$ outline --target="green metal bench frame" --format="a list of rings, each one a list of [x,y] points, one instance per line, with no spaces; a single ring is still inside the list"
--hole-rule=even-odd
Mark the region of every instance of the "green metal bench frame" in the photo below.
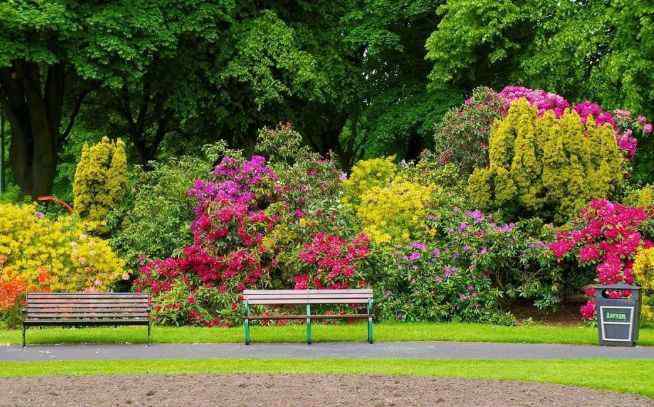
[[[243,317],[244,337],[246,346],[251,344],[250,321],[255,320],[285,320],[289,319],[306,320],[306,344],[312,344],[312,333],[311,320],[316,319],[368,319],[368,343],[373,344],[373,289],[326,289],[324,290],[244,290],[242,298],[245,313]],[[311,306],[315,304],[317,305],[332,304],[366,304],[367,313],[357,314],[327,315],[320,315],[312,314]],[[252,315],[250,307],[254,305],[306,305],[306,313],[302,315]]]
[[[150,309],[150,295],[129,293],[28,293],[25,306],[23,310],[22,341],[22,346],[26,346],[26,331],[28,327],[35,326],[109,326],[140,325],[148,327],[148,345],[150,344],[151,332]]]

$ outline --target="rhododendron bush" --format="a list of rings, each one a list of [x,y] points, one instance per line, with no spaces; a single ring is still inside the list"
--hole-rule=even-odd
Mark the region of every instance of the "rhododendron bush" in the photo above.
[[[322,180],[321,175],[329,174],[338,181],[338,173],[329,172],[330,163],[309,157],[296,163],[286,161],[278,166],[284,171],[283,177],[259,154],[244,160],[237,155],[227,155],[217,165],[208,180],[197,180],[188,192],[196,201],[195,218],[191,226],[193,244],[184,248],[181,257],[150,261],[144,266],[135,284],[138,290],[151,292],[154,298],[154,317],[163,324],[229,325],[238,321],[240,293],[247,288],[342,288],[364,286],[365,282],[357,265],[368,255],[368,239],[363,235],[351,238],[315,230],[313,223],[326,214],[313,206],[317,190],[330,189]],[[264,137],[277,137],[281,131],[287,136],[293,136],[289,128],[281,128],[274,132],[265,131]],[[297,184],[299,171],[316,180]]]
[[[570,229],[558,232],[556,241],[550,244],[550,249],[558,259],[576,260],[580,265],[592,266],[596,274],[596,281],[601,284],[634,283],[634,260],[639,249],[653,247],[654,243],[642,232],[652,214],[649,209],[631,207],[605,200],[594,200],[585,208],[581,211],[579,219],[575,221]],[[581,312],[584,318],[593,319],[596,307],[592,298],[587,304],[582,307]],[[610,291],[609,295],[617,298],[630,294],[622,291]],[[594,294],[593,289],[586,291],[591,298]]]

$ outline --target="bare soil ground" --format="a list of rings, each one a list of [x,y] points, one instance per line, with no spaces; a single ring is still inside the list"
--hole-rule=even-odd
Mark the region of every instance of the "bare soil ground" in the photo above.
[[[654,406],[654,400],[634,395],[621,394],[549,384],[491,381],[476,381],[448,378],[365,376],[285,375],[180,375],[176,376],[116,376],[16,378],[0,379],[0,406],[185,406],[300,406],[304,407],[319,406],[494,406],[613,406]]]

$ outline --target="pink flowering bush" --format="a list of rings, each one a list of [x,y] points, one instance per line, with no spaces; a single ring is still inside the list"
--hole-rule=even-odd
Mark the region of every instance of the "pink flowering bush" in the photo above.
[[[635,208],[604,200],[594,200],[585,208],[581,211],[579,219],[572,224],[569,230],[565,230],[558,233],[556,241],[550,244],[549,248],[558,259],[574,261],[583,266],[589,266],[594,269],[597,282],[601,284],[634,283],[633,263],[638,249],[642,247],[648,248],[654,245],[643,233],[652,214],[649,209],[641,208]],[[592,319],[595,313],[595,306],[592,299],[581,308],[582,317]],[[618,297],[629,294],[621,292],[613,292],[609,294]],[[586,294],[593,297],[593,290],[589,290]]]

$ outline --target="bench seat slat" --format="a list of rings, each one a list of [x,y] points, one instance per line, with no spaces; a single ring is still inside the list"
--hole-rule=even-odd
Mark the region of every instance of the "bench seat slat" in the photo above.
[[[113,314],[94,312],[62,312],[54,314],[50,313],[38,312],[40,313],[32,313],[27,315],[27,318],[31,319],[32,318],[36,319],[43,318],[57,318],[61,319],[70,318],[140,318],[139,317],[145,318],[148,316],[148,312],[121,313],[111,313]]]
[[[147,318],[134,319],[108,319],[104,320],[80,319],[65,319],[60,320],[44,319],[32,319],[23,321],[25,326],[56,326],[75,325],[79,326],[86,325],[149,325],[149,319]]]
[[[282,305],[286,304],[290,305],[297,304],[367,304],[369,299],[335,299],[283,299],[282,300],[276,299],[258,299],[248,300],[248,303],[252,305]]]
[[[34,313],[72,313],[96,312],[105,313],[121,313],[144,312],[148,311],[150,307],[131,307],[127,308],[123,307],[118,308],[114,307],[109,308],[105,307],[71,307],[64,306],[60,307],[27,307],[26,310],[27,314]]]
[[[300,294],[298,293],[310,294],[314,293],[317,294],[325,293],[342,294],[362,294],[364,293],[373,294],[373,289],[320,289],[298,290],[248,290],[250,289],[242,291],[244,295],[255,294]]]
[[[333,294],[329,293],[319,294],[306,294],[300,293],[295,295],[289,294],[277,294],[279,295],[267,294],[263,295],[257,294],[250,294],[242,296],[245,299],[285,299],[308,298],[316,298],[314,299],[324,298],[328,299],[331,298],[346,299],[344,298],[363,299],[368,299],[373,297],[369,294]]]
[[[311,315],[310,317],[312,320],[317,319],[366,319],[374,315],[370,314],[342,314],[340,315]],[[251,320],[283,320],[288,319],[299,320],[303,320],[307,318],[307,315],[271,315],[267,316],[261,315],[247,317]]]
[[[108,299],[104,300],[94,299],[77,299],[73,300],[61,299],[42,299],[36,300],[28,299],[27,303],[31,305],[44,304],[42,305],[53,304],[53,305],[60,304],[97,304],[101,305],[120,304],[118,305],[132,304],[139,305],[143,304],[147,304],[150,302],[147,300],[139,300],[119,301]]]
[[[146,300],[149,298],[145,295],[127,295],[123,294],[101,295],[96,294],[82,295],[78,294],[70,295],[36,294],[28,294],[27,298],[31,300],[54,299],[75,300],[73,299],[96,300],[94,299],[103,300],[116,300],[118,301],[127,299],[128,300]]]

